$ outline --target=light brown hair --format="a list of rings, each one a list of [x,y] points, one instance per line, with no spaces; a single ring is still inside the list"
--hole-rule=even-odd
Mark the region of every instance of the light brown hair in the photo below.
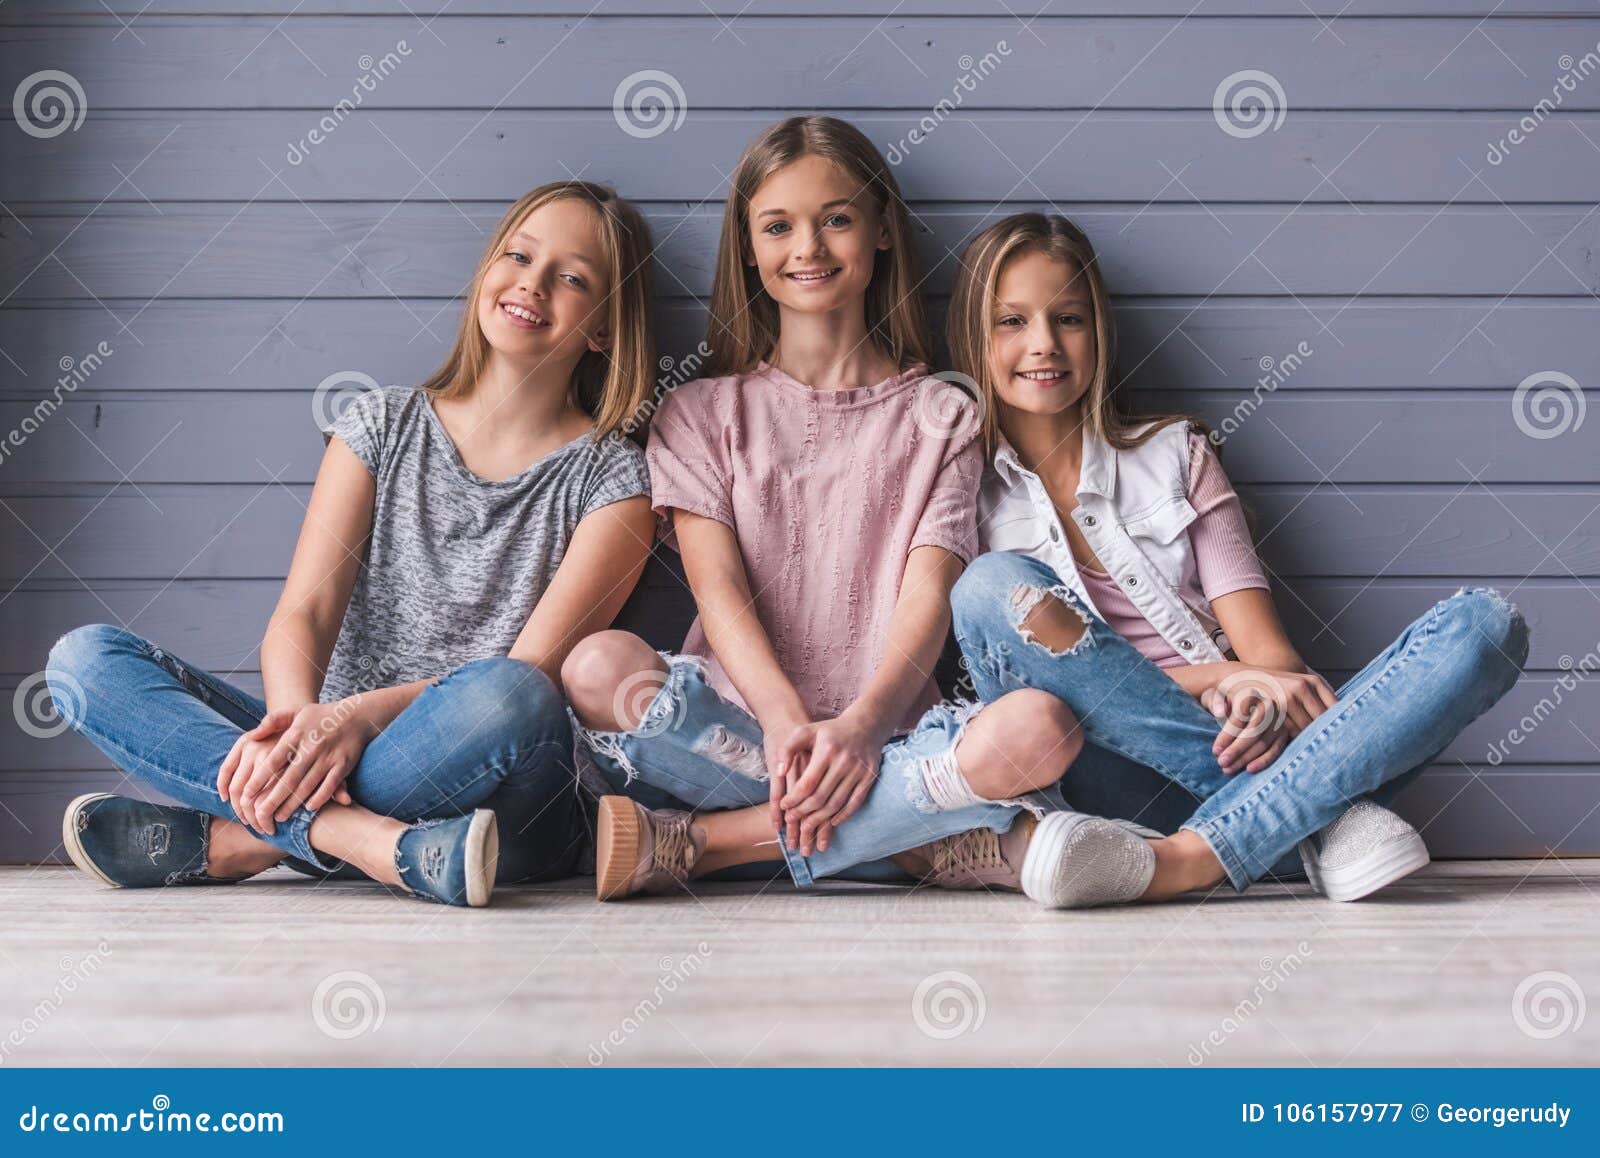
[[[609,292],[603,307],[610,341],[605,351],[586,350],[573,371],[572,394],[575,404],[593,419],[597,439],[610,435],[638,412],[650,396],[655,372],[651,280],[652,245],[648,224],[637,208],[608,187],[580,180],[547,183],[520,197],[500,220],[479,262],[466,296],[466,306],[453,347],[440,367],[421,386],[436,397],[453,398],[470,394],[488,361],[489,343],[478,321],[477,304],[485,275],[503,252],[517,225],[531,212],[558,199],[574,199],[590,206],[598,216],[600,237],[608,259]]]
[[[750,265],[749,204],[761,184],[782,167],[810,154],[838,165],[852,182],[869,193],[887,228],[891,247],[878,253],[865,304],[868,334],[881,351],[901,368],[930,361],[931,341],[920,293],[920,277],[909,214],[895,178],[878,150],[859,129],[843,120],[825,116],[793,116],[768,128],[746,148],[733,174],[721,230],[706,343],[711,352],[707,371],[714,375],[748,372],[773,353],[778,337],[778,307],[762,286],[759,270]]]
[[[1000,278],[1007,262],[1024,254],[1039,253],[1066,263],[1087,290],[1091,305],[1096,354],[1093,374],[1081,404],[1085,428],[1118,450],[1134,449],[1167,425],[1183,421],[1204,432],[1206,424],[1189,414],[1134,415],[1123,406],[1115,376],[1116,332],[1110,298],[1093,245],[1083,231],[1063,216],[1031,212],[1012,215],[989,227],[969,244],[963,255],[949,306],[946,334],[953,368],[976,382],[982,398],[984,447],[991,457],[999,441],[998,398],[988,357]]]

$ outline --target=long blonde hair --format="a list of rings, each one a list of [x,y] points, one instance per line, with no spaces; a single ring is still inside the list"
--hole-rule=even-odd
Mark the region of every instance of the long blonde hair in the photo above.
[[[999,441],[999,400],[988,357],[1000,277],[1007,262],[1022,254],[1039,253],[1068,264],[1088,289],[1097,351],[1093,374],[1081,406],[1086,429],[1118,450],[1130,450],[1144,443],[1164,426],[1183,421],[1202,431],[1208,428],[1195,415],[1183,414],[1135,415],[1122,406],[1115,375],[1116,333],[1110,298],[1092,243],[1083,231],[1063,216],[1030,212],[1013,215],[993,224],[971,242],[963,254],[947,315],[946,335],[953,368],[976,382],[982,397],[984,446],[991,457]]]
[[[773,353],[779,333],[778,307],[762,286],[759,270],[750,265],[749,204],[761,184],[777,170],[805,156],[817,156],[836,163],[852,181],[870,193],[888,231],[891,248],[877,252],[875,269],[866,294],[866,323],[871,340],[900,368],[931,361],[931,339],[918,287],[920,279],[909,214],[895,178],[878,150],[860,130],[843,120],[825,116],[795,116],[771,126],[746,148],[734,172],[721,230],[706,343],[709,349],[708,372],[714,375],[748,372]]]
[[[637,208],[608,187],[580,180],[547,183],[525,194],[510,207],[497,226],[472,278],[456,339],[444,362],[421,386],[438,398],[459,398],[471,392],[487,364],[490,346],[477,318],[477,301],[486,275],[518,224],[531,212],[554,201],[571,198],[595,209],[610,267],[606,327],[611,339],[605,351],[586,350],[574,369],[571,389],[574,403],[593,419],[597,439],[609,436],[640,411],[651,394],[655,372],[651,280],[652,245],[648,224]]]

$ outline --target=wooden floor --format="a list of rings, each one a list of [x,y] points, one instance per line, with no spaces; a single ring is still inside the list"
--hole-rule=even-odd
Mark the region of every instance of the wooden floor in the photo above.
[[[1160,1065],[1593,1064],[1600,1062],[1600,1009],[1580,1020],[1588,996],[1600,997],[1600,860],[1440,863],[1367,902],[1336,906],[1291,885],[1221,892],[1204,901],[1078,913],[1045,913],[1021,898],[842,885],[802,895],[785,886],[719,885],[692,896],[596,905],[588,881],[502,891],[487,911],[446,910],[356,884],[314,884],[283,871],[237,887],[135,892],[104,889],[69,868],[0,868],[0,1060],[12,1065],[372,1064],[739,1065],[808,1064]]]

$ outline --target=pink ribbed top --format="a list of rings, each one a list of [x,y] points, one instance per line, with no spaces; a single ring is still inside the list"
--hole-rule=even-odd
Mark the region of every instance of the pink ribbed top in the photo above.
[[[968,562],[977,550],[976,497],[983,464],[975,407],[964,395],[918,366],[872,385],[840,391],[819,391],[764,363],[750,374],[690,381],[672,391],[653,419],[647,454],[655,510],[665,519],[674,508],[720,521],[735,531],[758,615],[784,671],[815,718],[836,716],[858,697],[883,657],[909,551],[924,544],[944,548]],[[697,618],[684,644],[683,653],[705,657],[711,685],[736,703],[744,703],[711,650]],[[940,695],[930,675],[901,726],[907,729]]]

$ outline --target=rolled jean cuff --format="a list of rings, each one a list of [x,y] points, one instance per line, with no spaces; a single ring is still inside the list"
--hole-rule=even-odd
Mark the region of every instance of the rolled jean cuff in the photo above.
[[[301,807],[286,821],[279,824],[273,837],[264,838],[280,849],[326,872],[332,873],[341,867],[342,862],[335,858],[326,857],[313,848],[309,839],[309,831],[316,815]],[[262,834],[256,833],[259,840],[263,838]]]
[[[1204,840],[1223,868],[1232,887],[1238,892],[1244,892],[1261,873],[1252,873],[1247,869],[1244,859],[1239,856],[1229,842],[1216,821],[1207,821],[1198,826],[1184,825],[1181,830],[1193,831]]]
[[[797,888],[806,889],[814,887],[816,881],[806,857],[797,851],[787,847],[784,836],[780,834],[778,843],[786,865]]]

